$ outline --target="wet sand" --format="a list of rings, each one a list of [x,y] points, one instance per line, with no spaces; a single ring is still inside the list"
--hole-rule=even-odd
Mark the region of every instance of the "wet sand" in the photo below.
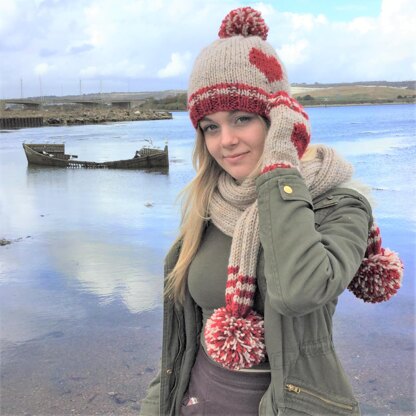
[[[129,313],[121,314],[110,307],[108,320],[102,319],[80,326],[53,332],[2,353],[1,390],[1,405],[0,412],[1,416],[22,415],[124,415],[137,415],[140,408],[139,400],[144,396],[148,384],[158,371],[161,346],[161,310],[145,312],[133,317]],[[120,319],[115,325],[112,313],[116,313]]]

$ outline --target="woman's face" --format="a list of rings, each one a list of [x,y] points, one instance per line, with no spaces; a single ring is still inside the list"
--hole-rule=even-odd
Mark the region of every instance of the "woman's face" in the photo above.
[[[248,177],[255,169],[263,152],[265,138],[267,133],[266,123],[256,114],[240,111],[225,111],[211,114],[203,118],[199,123],[199,125],[203,133],[208,151],[221,167],[235,179],[241,181]]]

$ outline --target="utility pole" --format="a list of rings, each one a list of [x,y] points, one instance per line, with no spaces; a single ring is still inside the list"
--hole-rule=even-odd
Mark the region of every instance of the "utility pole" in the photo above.
[[[39,80],[40,94],[40,98],[41,102],[43,102],[43,98],[42,85],[42,81],[41,76],[39,76]]]
[[[82,81],[80,78],[79,83],[79,94],[82,95]]]
[[[23,99],[23,80],[24,79],[20,78],[20,89],[21,95],[20,93],[20,98]]]

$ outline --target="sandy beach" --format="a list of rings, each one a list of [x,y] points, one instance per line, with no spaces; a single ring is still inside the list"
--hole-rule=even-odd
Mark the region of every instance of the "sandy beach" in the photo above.
[[[161,345],[161,314],[160,310],[140,314],[138,318],[132,319],[130,314],[117,312],[117,319],[114,315],[115,308],[109,314],[108,320],[104,319],[100,322],[86,322],[80,327],[74,327],[51,332],[9,352],[2,352],[2,380],[8,380],[2,383],[1,394],[1,414],[5,416],[20,415],[132,415],[137,414],[140,407],[140,399],[144,396],[147,385],[158,371]]]

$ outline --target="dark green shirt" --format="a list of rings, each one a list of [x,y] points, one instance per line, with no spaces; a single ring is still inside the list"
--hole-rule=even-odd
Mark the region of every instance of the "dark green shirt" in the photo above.
[[[203,329],[201,333],[201,343],[206,352],[206,346],[204,334],[205,325],[215,309],[225,306],[225,295],[227,276],[227,270],[230,253],[232,239],[221,231],[210,221],[205,232],[199,249],[195,257],[190,266],[188,276],[188,286],[190,294],[196,303],[202,310],[203,325]],[[264,315],[264,304],[257,287],[255,296],[255,300],[253,309],[260,314]],[[257,273],[265,274],[259,267]],[[263,369],[265,365],[259,367]],[[256,369],[258,366],[251,368]]]

